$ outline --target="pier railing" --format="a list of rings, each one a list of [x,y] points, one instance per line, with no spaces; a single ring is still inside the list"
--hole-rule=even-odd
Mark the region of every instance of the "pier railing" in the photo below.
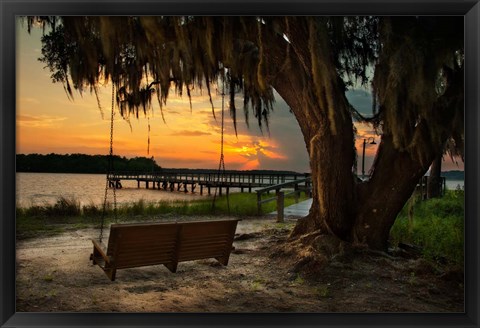
[[[284,218],[284,197],[291,195],[295,195],[295,202],[298,203],[299,197],[301,192],[305,192],[307,194],[311,196],[312,185],[311,184],[311,177],[307,177],[305,178],[296,180],[278,184],[266,187],[256,190],[257,196],[257,210],[260,215],[262,211],[261,205],[265,203],[273,201],[276,201],[277,205],[277,222],[283,222]],[[268,192],[275,190],[275,197],[268,198],[266,199],[262,199],[262,195]],[[291,190],[287,193],[281,190]]]

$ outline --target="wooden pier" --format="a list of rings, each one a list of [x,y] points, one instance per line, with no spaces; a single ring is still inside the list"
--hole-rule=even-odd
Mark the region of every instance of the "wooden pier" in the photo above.
[[[284,198],[290,195],[294,195],[296,204],[299,200],[300,193],[303,192],[311,198],[312,196],[312,190],[311,177],[307,175],[307,177],[300,179],[269,186],[262,188],[256,190],[257,196],[257,210],[259,215],[262,212],[261,205],[268,202],[276,201],[277,207],[277,222],[284,222]],[[268,198],[262,200],[262,194],[275,190],[275,197]],[[290,191],[288,190],[294,188]]]
[[[121,181],[126,180],[132,180],[137,181],[137,187],[140,188],[143,184],[147,189],[151,188],[161,190],[192,192],[199,190],[202,196],[205,189],[211,195],[213,188],[217,188],[219,196],[224,191],[228,194],[231,188],[238,188],[242,192],[247,189],[249,193],[255,188],[260,188],[294,181],[305,178],[309,174],[295,173],[261,173],[253,171],[226,171],[224,174],[214,170],[194,170],[190,171],[186,170],[165,169],[159,172],[112,172],[108,174],[109,187],[120,189],[122,186]]]

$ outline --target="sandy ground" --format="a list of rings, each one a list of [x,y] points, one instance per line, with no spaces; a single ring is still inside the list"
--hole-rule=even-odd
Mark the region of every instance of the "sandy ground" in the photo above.
[[[115,281],[111,282],[99,267],[92,265],[89,259],[92,249],[91,239],[98,237],[98,230],[92,229],[69,231],[57,236],[17,241],[17,312],[250,312],[463,312],[464,303],[462,274],[458,272],[447,272],[434,268],[422,259],[408,259],[401,257],[389,257],[364,251],[356,252],[354,256],[334,257],[312,276],[296,270],[298,259],[293,256],[283,256],[289,231],[295,220],[287,220],[287,224],[278,224],[270,217],[240,220],[234,244],[235,248],[226,267],[220,265],[214,260],[202,260],[180,263],[176,274],[161,266],[156,266],[119,270]]]

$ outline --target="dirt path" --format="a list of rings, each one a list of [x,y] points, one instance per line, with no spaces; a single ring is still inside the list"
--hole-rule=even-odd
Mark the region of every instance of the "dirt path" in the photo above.
[[[237,239],[234,243],[235,248],[227,267],[220,266],[215,260],[203,260],[180,263],[175,274],[160,266],[118,270],[116,281],[111,282],[98,267],[91,265],[89,258],[92,248],[90,238],[98,236],[98,231],[91,229],[72,231],[54,237],[26,240],[17,242],[17,312],[24,312],[215,312],[463,312],[463,284],[456,275],[439,273],[423,260],[392,259],[379,255],[364,253],[331,261],[314,277],[306,276],[292,271],[296,258],[279,256],[278,248],[284,244],[293,223],[277,224],[270,218],[241,220],[237,229]]]

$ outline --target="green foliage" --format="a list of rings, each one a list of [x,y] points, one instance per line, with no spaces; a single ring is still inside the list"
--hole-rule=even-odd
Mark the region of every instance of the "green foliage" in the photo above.
[[[35,237],[40,235],[43,236],[55,235],[66,231],[67,230],[73,230],[99,226],[100,221],[94,218],[78,215],[80,216],[48,216],[44,213],[48,212],[44,208],[39,215],[38,211],[32,217],[30,211],[17,208],[16,227],[17,238],[22,239]]]
[[[91,204],[85,205],[82,208],[82,213],[84,216],[95,217],[99,217],[101,216],[103,212],[103,208],[101,208],[92,203]],[[106,209],[109,210],[111,208],[111,204],[107,203],[106,205]]]
[[[91,205],[81,207],[80,202],[72,198],[61,197],[53,204],[37,205],[25,208],[21,207],[16,207],[16,229],[18,238],[25,238],[34,237],[39,234],[48,235],[60,233],[68,229],[78,229],[99,224],[98,218],[102,210]]]
[[[395,148],[409,151],[422,162],[431,162],[430,153],[434,154],[440,152],[445,143],[445,133],[453,134],[457,148],[463,148],[463,97],[454,97],[447,101],[443,100],[463,89],[463,80],[464,70],[463,59],[455,55],[462,51],[464,29],[461,22],[462,18],[453,16],[436,19],[429,17],[411,17],[398,18],[384,17],[380,25],[380,42],[384,44],[375,69],[374,78],[372,82],[375,100],[379,102],[382,124],[382,134],[392,136]],[[440,82],[449,86],[450,90],[446,92],[444,88],[437,88]]]
[[[47,207],[47,215],[56,216],[76,216],[80,215],[81,209],[80,202],[76,200],[72,197],[66,198],[68,197],[60,197],[55,204],[51,207]]]
[[[273,101],[273,90],[262,83],[265,74],[262,64],[262,44],[256,45],[253,41],[261,40],[262,26],[257,17],[249,16],[242,17],[152,16],[135,17],[131,16],[115,17],[111,16],[83,17],[58,17],[56,26],[43,18],[37,18],[51,27],[42,39],[42,56],[40,60],[50,68],[52,81],[62,83],[69,97],[73,97],[73,88],[81,93],[89,89],[96,93],[100,80],[115,81],[117,93],[117,102],[122,116],[138,115],[151,109],[152,96],[156,95],[161,109],[166,102],[173,83],[176,93],[180,95],[186,92],[189,98],[194,87],[205,88],[211,100],[211,88],[221,79],[226,79],[232,97],[238,89],[243,89],[245,109],[250,106],[260,124],[265,119]],[[269,36],[285,42],[274,29],[267,29]],[[153,81],[145,85],[144,76],[151,76]],[[223,67],[228,67],[228,73],[223,76]],[[235,103],[230,102],[231,110],[235,111]],[[34,20],[29,19],[29,28]]]
[[[76,216],[80,215],[81,209],[80,202],[76,200],[72,197],[59,197],[57,201],[53,205],[47,204],[43,206],[36,205],[26,208],[17,208],[17,215],[29,217],[50,216],[54,217],[65,216]]]
[[[430,199],[425,201],[419,201],[409,200],[414,203],[413,208],[409,210],[411,204],[407,204],[398,217],[390,233],[390,241],[392,245],[396,245],[400,242],[413,244],[422,247],[424,256],[429,259],[439,261],[447,261],[453,264],[463,266],[464,256],[464,191],[447,191],[445,196],[441,198]]]

